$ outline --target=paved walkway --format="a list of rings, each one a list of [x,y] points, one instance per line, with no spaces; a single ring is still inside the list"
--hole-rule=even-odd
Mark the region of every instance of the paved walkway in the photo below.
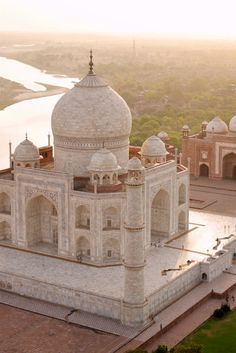
[[[207,178],[201,177],[197,179],[191,178],[190,185],[190,199],[195,200],[200,200],[198,208],[202,208],[202,212],[218,213],[219,215],[236,216],[236,206],[235,208],[236,200],[236,180],[228,180],[212,181]]]
[[[159,344],[165,344],[169,347],[173,347],[208,319],[216,308],[220,307],[223,299],[210,296],[213,290],[216,295],[221,296],[230,288],[235,287],[234,289],[230,291],[230,297],[234,296],[236,299],[236,266],[234,265],[229,273],[224,273],[213,281],[209,283],[203,283],[198,286],[158,314],[154,319],[154,324],[147,329],[142,333],[138,335],[127,345],[116,352],[123,353],[130,349],[134,349],[142,344],[148,352],[152,352]],[[180,317],[180,319],[171,327],[171,324]],[[167,332],[165,332],[165,328],[169,328]],[[235,306],[235,303],[230,303],[234,306]]]
[[[201,177],[195,178],[196,177],[191,177],[190,179],[190,183],[191,187],[194,186],[206,187],[208,188],[217,189],[217,191],[221,190],[225,190],[236,191],[236,180],[229,180],[225,179],[221,180],[216,180],[212,181],[205,177]]]
[[[158,347],[158,345],[162,344],[166,345],[170,348],[176,345],[189,335],[211,317],[214,310],[220,307],[222,303],[226,303],[224,299],[219,299],[211,297],[207,301],[202,303],[199,307],[178,322],[166,332],[158,338],[152,342],[151,342],[144,347],[149,352],[151,352]],[[229,291],[229,299],[231,309],[236,309],[235,300],[232,300],[232,296],[236,298],[236,288],[232,289],[234,290]]]

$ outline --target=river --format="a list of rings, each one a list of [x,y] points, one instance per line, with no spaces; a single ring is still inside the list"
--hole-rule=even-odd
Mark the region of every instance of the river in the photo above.
[[[56,103],[62,95],[62,94],[34,99],[22,101],[18,103],[11,105],[0,111],[0,169],[9,167],[9,155],[8,151],[9,141],[11,141],[14,149],[25,137],[26,131],[29,139],[39,147],[47,144],[47,136],[49,132],[51,135],[51,117],[52,111]],[[25,64],[15,60],[0,57],[0,77],[22,84],[25,87],[34,91],[46,91],[46,87],[42,84],[48,84],[60,87],[72,88],[75,81],[79,80],[75,78],[71,78],[59,75],[53,76],[34,67]]]

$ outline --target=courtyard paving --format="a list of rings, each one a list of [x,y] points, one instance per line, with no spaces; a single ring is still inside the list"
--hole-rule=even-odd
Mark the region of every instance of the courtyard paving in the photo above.
[[[221,249],[230,240],[222,240],[217,250],[212,249],[216,244],[216,238],[222,238],[236,233],[236,191],[232,196],[232,192],[228,191],[228,196],[226,191],[219,190],[218,194],[214,194],[215,203],[210,205],[203,210],[190,210],[190,227],[189,231],[169,242],[163,247],[152,247],[147,255],[147,264],[145,267],[145,294],[149,295],[179,275],[182,271],[176,271],[170,272],[165,276],[162,275],[162,270],[171,268],[175,269],[182,265],[186,264],[188,260],[194,261],[190,266],[186,266],[183,270],[184,271],[203,259]],[[13,273],[20,276],[36,279],[43,282],[50,283],[63,287],[67,287],[75,289],[119,299],[123,297],[124,287],[124,270],[123,266],[115,266],[99,268],[55,258],[48,257],[31,253],[0,246],[0,272]],[[196,197],[203,197],[208,198],[210,193],[202,190],[198,191],[193,188],[191,192],[197,194]],[[221,214],[221,211],[224,207],[225,197],[227,200],[227,206],[230,210],[230,215]],[[212,213],[213,207],[219,214]]]
[[[169,328],[167,332],[165,332],[159,337],[146,345],[145,348],[150,353],[157,348],[157,346],[162,344],[166,345],[170,348],[176,345],[181,342],[184,338],[190,334],[196,329],[212,315],[215,309],[219,307],[226,302],[225,298],[217,298],[211,297],[205,301],[182,319],[177,322],[174,326]],[[229,296],[229,302],[231,309],[236,309],[236,304],[235,300],[236,296],[236,289],[235,287],[228,292]],[[236,267],[234,267],[234,272],[236,269]],[[220,282],[218,278],[219,285],[221,281]]]

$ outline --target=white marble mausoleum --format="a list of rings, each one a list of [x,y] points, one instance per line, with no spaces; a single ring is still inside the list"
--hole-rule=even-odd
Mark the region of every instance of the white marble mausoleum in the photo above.
[[[221,263],[216,265],[214,261],[200,264],[204,257],[189,261],[185,258],[180,261],[163,247],[165,243],[179,234],[187,232],[189,221],[189,176],[188,169],[177,162],[177,157],[170,161],[165,144],[158,136],[151,136],[143,144],[139,158],[135,157],[129,160],[129,136],[131,131],[132,119],[129,108],[124,100],[106,83],[93,72],[92,54],[89,73],[57,102],[52,115],[52,126],[54,145],[38,148],[27,138],[17,146],[11,157],[11,168],[0,172],[0,245],[9,246],[11,255],[5,255],[5,266],[0,266],[0,278],[3,288],[20,294],[74,307],[97,314],[120,320],[126,325],[135,326],[143,325],[161,309],[201,281],[216,276],[231,264],[232,250],[223,250]],[[184,264],[182,272],[172,274],[171,279],[165,282],[161,275],[161,271]],[[219,270],[210,276],[209,266],[216,266]],[[166,264],[159,268],[164,253]],[[10,266],[6,265],[11,256],[15,257]],[[19,253],[18,249],[27,250]],[[153,266],[157,266],[156,274]],[[17,267],[18,256],[20,263]]]

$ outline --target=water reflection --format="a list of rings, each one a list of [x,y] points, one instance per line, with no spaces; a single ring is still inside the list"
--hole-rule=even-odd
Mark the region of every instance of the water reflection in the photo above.
[[[15,60],[6,58],[4,57],[0,57],[0,77],[16,82],[22,85],[26,88],[35,91],[46,91],[46,89],[41,83],[62,87],[71,88],[73,84],[72,81],[76,79],[58,75],[54,76],[46,73],[34,67]]]
[[[51,96],[23,101],[12,105],[0,111],[0,142],[1,146],[0,151],[0,169],[9,167],[9,161],[8,144],[10,140],[13,144],[13,150],[24,138],[27,131],[29,139],[39,147],[47,144],[47,136],[50,131],[51,133],[51,117],[52,111],[56,103],[63,94]],[[74,84],[78,79],[68,77],[61,75],[54,76],[46,73],[36,68],[18,61],[10,59],[4,57],[0,57],[0,77],[22,84],[25,87],[34,91],[46,91],[46,87],[38,83],[43,83],[61,87],[72,88]]]

